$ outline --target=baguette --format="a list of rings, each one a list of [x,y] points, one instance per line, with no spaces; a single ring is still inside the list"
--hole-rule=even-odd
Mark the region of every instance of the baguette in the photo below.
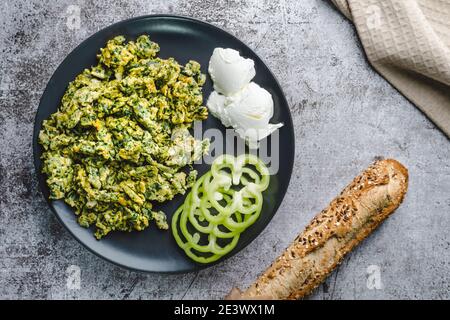
[[[311,293],[332,271],[337,265],[341,263],[345,255],[349,252],[365,238],[400,205],[407,190],[408,182],[408,173],[406,168],[395,160],[390,159],[377,161],[357,177],[330,203],[328,207],[317,215],[304,230],[284,252],[249,288],[240,295],[239,299],[256,299],[260,298],[273,299],[297,299],[302,298]]]

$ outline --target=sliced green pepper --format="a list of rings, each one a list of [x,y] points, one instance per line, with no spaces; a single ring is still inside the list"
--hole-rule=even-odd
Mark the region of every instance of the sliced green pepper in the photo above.
[[[253,155],[243,155],[236,157],[229,155],[222,155],[213,162],[211,170],[196,181],[182,206],[176,211],[172,219],[172,232],[177,243],[191,259],[202,264],[212,262],[227,254],[234,249],[242,233],[258,219],[262,209],[263,199],[262,192],[268,188],[270,178],[268,169],[260,159]],[[208,240],[201,244],[201,238]]]

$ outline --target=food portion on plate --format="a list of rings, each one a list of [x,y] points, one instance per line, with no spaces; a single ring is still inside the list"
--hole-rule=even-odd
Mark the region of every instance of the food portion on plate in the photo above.
[[[40,188],[54,214],[72,236],[96,255],[123,267],[146,272],[190,272],[225,259],[250,243],[267,225],[280,205],[288,186],[294,161],[293,127],[288,104],[280,86],[269,69],[254,52],[237,38],[210,24],[189,18],[164,15],[152,15],[121,21],[98,31],[80,44],[66,57],[54,72],[43,93],[36,113],[33,132],[33,147],[34,163]],[[200,177],[211,169],[211,162],[224,153],[233,158],[250,153],[260,156],[270,172],[270,184],[267,189],[251,196],[252,187],[246,188],[241,181],[258,182],[244,173],[239,185],[215,192],[217,203],[227,208],[229,202],[238,197],[240,189],[246,189],[239,212],[234,213],[222,223],[215,221],[219,231],[215,248],[224,247],[234,238],[236,245],[231,252],[202,253],[192,249],[193,254],[204,259],[216,254],[209,264],[190,258],[178,244],[169,228],[176,210],[183,203],[194,185],[204,189],[205,178]],[[250,122],[273,116],[272,123],[284,123],[285,127],[266,141],[261,142],[258,150],[250,150],[231,128],[225,128],[218,119],[208,116],[207,99],[213,90],[208,68],[213,51],[220,46],[231,49],[239,58],[233,65],[216,63],[216,69],[232,67],[233,72],[221,71],[211,72],[218,92],[226,98],[240,93],[239,107],[246,111],[243,119],[234,114],[230,118]],[[208,239],[207,219],[197,223],[198,231],[187,223],[186,228],[192,236],[190,243],[203,246]],[[190,204],[195,217],[202,219],[198,213],[222,216],[215,208],[209,209],[209,200],[200,205]],[[252,165],[244,165],[249,169],[261,180],[260,172]],[[252,81],[264,88],[255,96]],[[260,108],[257,95],[262,92],[264,102]],[[223,168],[223,176],[231,173],[228,168]],[[278,149],[283,149],[283,157],[278,157]],[[179,238],[186,241],[180,229]]]
[[[193,261],[204,264],[218,260],[235,248],[241,234],[259,218],[263,204],[263,192],[269,187],[270,173],[263,161],[253,154],[221,155],[213,161],[210,171],[197,180],[197,172],[191,165],[209,151],[209,139],[196,140],[189,131],[194,121],[207,119],[208,110],[203,104],[202,88],[206,78],[201,72],[199,63],[192,60],[183,66],[172,58],[164,59],[158,57],[159,46],[146,35],[141,35],[134,41],[128,41],[121,35],[109,40],[97,56],[98,64],[82,72],[68,86],[57,111],[43,122],[38,139],[44,150],[41,157],[51,200],[61,199],[74,209],[79,224],[83,227],[95,226],[95,238],[100,239],[114,231],[145,230],[153,219],[159,229],[169,229],[165,213],[152,209],[155,203],[168,201],[192,188],[184,202],[174,214],[172,221],[172,233],[178,245]],[[269,92],[251,81],[256,73],[253,60],[242,58],[236,50],[215,48],[208,68],[215,88],[208,101],[209,108],[227,126],[232,126],[252,147],[256,147],[259,140],[283,125],[268,124],[273,112],[273,100]],[[257,129],[262,135],[249,135],[247,129]]]
[[[241,57],[238,51],[228,48],[215,48],[209,63],[208,71],[213,81],[215,90],[208,98],[207,105],[211,114],[220,119],[224,126],[229,127],[233,127],[242,139],[244,139],[250,148],[254,149],[258,148],[259,142],[284,125],[282,123],[274,124],[269,123],[274,111],[274,105],[272,97],[268,91],[251,81],[256,74],[253,60]]]
[[[142,230],[148,227],[152,219],[160,229],[168,229],[165,213],[153,210],[153,203],[171,200],[176,194],[184,194],[195,182],[197,173],[190,165],[208,151],[209,140],[197,140],[188,132],[194,120],[205,120],[208,115],[207,108],[203,106],[202,87],[206,76],[200,72],[200,63],[190,60],[184,67],[172,58],[162,59],[158,57],[159,45],[143,34],[134,41],[128,41],[121,35],[108,41],[105,48],[100,49],[97,65],[81,73],[69,85],[63,97],[58,111],[44,121],[39,136],[39,142],[45,150],[42,154],[43,171],[46,175],[51,199],[62,199],[75,210],[79,224],[84,227],[95,226],[95,236],[99,239],[113,231],[123,231]]]
[[[231,251],[236,245],[241,234],[258,219],[261,212],[263,200],[262,192],[269,186],[270,172],[260,158],[250,154],[243,154],[236,158],[231,155],[222,155],[213,162],[211,170],[197,181],[186,198],[184,204],[178,208],[172,219],[172,232],[177,243],[192,260],[201,263],[209,263],[219,259]],[[274,106],[272,95],[252,81],[256,74],[253,60],[241,57],[238,51],[232,49],[215,48],[210,59],[208,70],[215,89],[208,98],[207,106],[210,112],[226,126],[231,126],[248,145],[252,149],[257,149],[261,140],[284,125],[268,123],[273,116]]]
[[[241,234],[259,218],[263,203],[262,192],[268,188],[270,178],[269,171],[263,162],[256,156],[249,154],[244,154],[237,157],[229,155],[222,155],[215,159],[211,166],[211,170],[199,178],[186,198],[184,204],[179,207],[172,219],[172,232],[177,243],[192,260],[201,263],[209,263],[217,260],[231,251],[236,245]]]

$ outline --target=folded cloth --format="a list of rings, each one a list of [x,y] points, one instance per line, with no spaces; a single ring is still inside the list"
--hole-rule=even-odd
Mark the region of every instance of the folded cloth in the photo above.
[[[358,33],[369,61],[379,73],[422,111],[450,138],[450,0],[332,0],[338,9],[355,24]]]

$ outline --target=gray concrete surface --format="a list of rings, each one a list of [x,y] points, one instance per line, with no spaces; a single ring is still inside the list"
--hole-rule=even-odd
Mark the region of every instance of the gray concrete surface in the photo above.
[[[234,284],[244,288],[279,254],[316,213],[322,209],[349,180],[378,156],[393,157],[404,163],[410,170],[410,188],[405,201],[396,213],[347,258],[343,263],[310,298],[315,299],[450,299],[450,144],[448,139],[420,112],[368,66],[353,27],[327,1],[267,0],[190,1],[184,0],[158,1],[80,0],[48,1],[0,1],[0,298],[77,299],[103,298],[122,299],[189,299],[222,298]],[[291,185],[282,206],[266,230],[247,248],[232,258],[212,268],[194,274],[180,275],[148,275],[131,272],[111,265],[82,248],[55,219],[37,188],[32,161],[31,140],[33,120],[40,96],[52,73],[67,54],[84,39],[101,28],[126,18],[149,13],[175,13],[202,19],[226,29],[247,43],[266,61],[280,81],[289,101],[294,121],[297,153]],[[67,268],[72,265],[79,266],[81,273],[80,289],[68,290],[67,285]],[[72,31],[67,24],[67,9],[71,4],[80,7],[81,27]],[[371,282],[379,274],[381,282]]]

